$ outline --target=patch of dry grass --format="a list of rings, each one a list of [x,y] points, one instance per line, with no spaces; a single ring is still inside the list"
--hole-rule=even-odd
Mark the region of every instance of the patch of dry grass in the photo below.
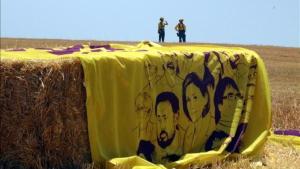
[[[300,48],[290,48],[266,46],[241,46],[256,51],[263,59],[266,65],[270,81],[272,99],[273,129],[299,129],[300,123]],[[277,169],[285,168],[294,169],[299,168],[300,161],[299,154],[293,147],[278,145],[267,143],[261,155],[255,158],[240,158],[236,160],[227,160],[215,163],[210,166],[194,166],[194,168],[210,168],[214,169],[227,168],[237,169],[244,168],[268,168]],[[48,40],[18,39],[5,39],[1,38],[1,48],[13,48],[36,47],[53,47],[68,46],[80,43],[92,43],[103,44],[109,42],[85,41]],[[81,168],[86,169],[94,169],[105,168],[103,164],[99,166],[94,164],[82,164]],[[11,161],[12,164],[19,166],[18,162]],[[135,44],[137,42],[122,42],[125,43]],[[35,162],[38,164],[39,160],[38,155]],[[226,45],[229,46],[236,46],[234,45]]]
[[[269,76],[271,89],[272,101],[273,125],[273,129],[299,129],[300,123],[300,59],[300,48],[291,48],[271,47],[267,47],[251,46],[248,48],[257,51],[263,59],[266,65]]]

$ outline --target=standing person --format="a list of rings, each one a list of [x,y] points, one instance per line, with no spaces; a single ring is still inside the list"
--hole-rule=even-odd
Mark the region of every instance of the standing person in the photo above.
[[[164,18],[162,17],[161,16],[160,21],[158,24],[158,30],[159,38],[159,42],[164,42],[165,34],[165,26],[168,25],[167,21],[164,21]]]
[[[183,24],[183,19],[179,19],[179,23],[176,25],[175,29],[177,32],[177,36],[179,37],[179,41],[180,43],[183,42],[185,43],[186,41],[186,33],[185,35],[186,27],[184,23]]]

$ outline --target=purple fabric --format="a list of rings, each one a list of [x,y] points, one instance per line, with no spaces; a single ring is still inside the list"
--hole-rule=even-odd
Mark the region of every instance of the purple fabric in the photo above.
[[[81,48],[84,48],[83,45],[79,44],[77,45],[75,45],[71,47],[69,47],[65,49],[59,50],[53,50],[48,52],[53,54],[57,55],[60,55],[71,54],[75,52],[79,52]]]
[[[300,138],[300,131],[298,130],[276,130],[275,129],[274,134],[280,135],[284,135],[299,136]]]
[[[108,44],[106,45],[90,45],[89,47],[92,49],[96,49],[103,48],[109,51],[124,50],[122,49],[117,49],[113,48]]]
[[[26,50],[22,48],[19,48],[15,49],[11,49],[6,51],[17,51],[15,52],[22,51],[26,51]]]
[[[112,48],[111,47],[108,43],[108,45],[90,45],[90,47],[91,49],[104,48],[108,50]]]

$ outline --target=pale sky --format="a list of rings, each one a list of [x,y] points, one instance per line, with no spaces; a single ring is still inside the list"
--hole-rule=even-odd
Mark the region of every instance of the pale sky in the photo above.
[[[1,0],[1,37],[32,38],[65,39],[100,40],[129,41],[138,41],[145,40],[158,41],[157,26],[160,17],[162,16],[167,20],[169,24],[166,28],[166,42],[175,42],[178,40],[174,28],[180,18],[184,18],[187,29],[187,42],[216,43],[249,44],[300,47],[300,33],[299,0],[209,0],[205,1],[195,0],[187,0],[183,1],[173,0],[153,0],[149,1],[137,0],[108,0],[104,1],[98,0]]]

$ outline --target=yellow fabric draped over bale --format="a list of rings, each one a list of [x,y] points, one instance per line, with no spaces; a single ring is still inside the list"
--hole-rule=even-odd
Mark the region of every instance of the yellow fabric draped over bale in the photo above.
[[[238,153],[249,155],[257,153],[269,134],[271,123],[270,98],[268,81],[264,65],[262,61],[255,52],[240,48],[228,48],[212,46],[172,46],[164,47],[149,43],[142,43],[135,48],[99,57],[82,58],[85,74],[85,81],[87,89],[87,103],[89,123],[90,142],[94,160],[115,158],[109,161],[114,164],[129,167],[133,166],[148,167],[161,167],[148,162],[163,164],[167,167],[186,167],[193,163],[206,163],[223,158],[233,153]],[[136,154],[140,156],[131,157]]]
[[[271,118],[270,92],[266,70],[262,59],[253,51],[242,48],[205,45],[161,46],[154,43],[145,41],[136,46],[115,44],[100,46],[89,46],[81,45],[63,49],[32,49],[9,51],[1,51],[1,59],[59,59],[76,57],[80,58],[84,71],[85,83],[87,98],[86,104],[87,110],[89,138],[93,161],[97,162],[105,160],[109,161],[111,166],[119,166],[127,168],[185,168],[194,163],[199,163],[203,164],[237,154],[248,155],[253,155],[257,154],[270,134]]]

